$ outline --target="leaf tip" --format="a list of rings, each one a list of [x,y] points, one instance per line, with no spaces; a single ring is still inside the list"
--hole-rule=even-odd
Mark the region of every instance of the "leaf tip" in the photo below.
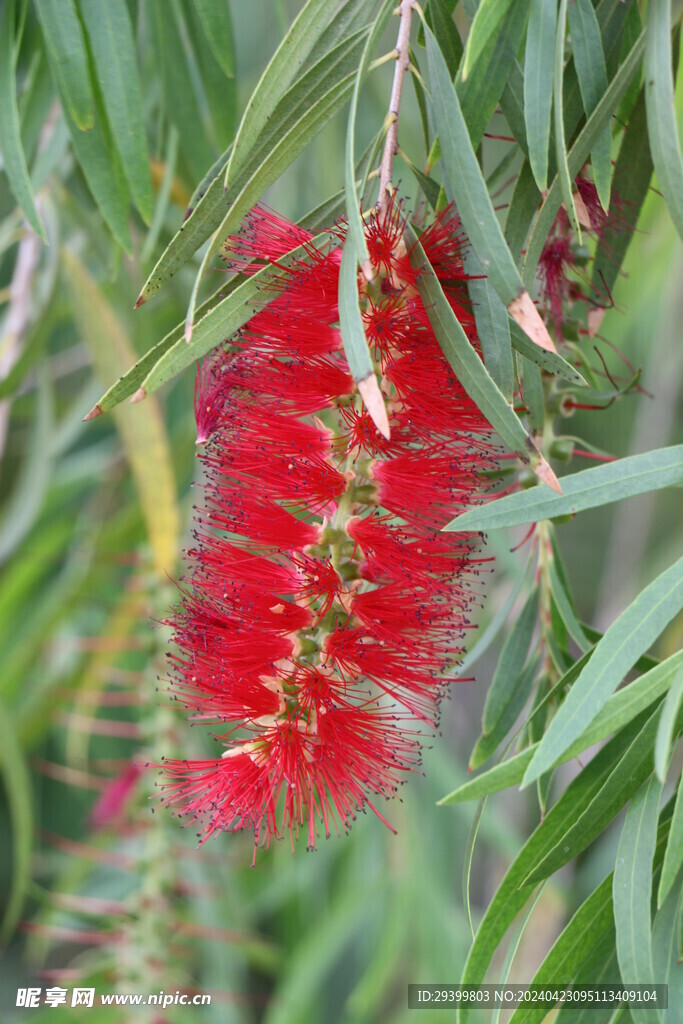
[[[562,494],[562,489],[558,479],[546,459],[541,455],[539,463],[534,468],[534,472],[539,479],[550,487],[558,494]]]
[[[137,309],[144,304],[147,300],[145,295],[142,292],[138,297],[134,305],[133,310]]]
[[[146,398],[147,393],[145,388],[142,385],[132,396],[130,400],[131,404],[136,404],[142,401]]]
[[[556,348],[542,319],[528,292],[525,290],[509,304],[508,311],[510,315],[530,339],[542,349],[556,354]]]
[[[92,420],[102,415],[104,411],[99,403],[96,403],[90,410],[83,418],[83,422],[87,422]]]
[[[374,372],[369,375],[357,382],[357,386],[369,415],[381,435],[386,439],[390,440],[390,428],[385,403]]]

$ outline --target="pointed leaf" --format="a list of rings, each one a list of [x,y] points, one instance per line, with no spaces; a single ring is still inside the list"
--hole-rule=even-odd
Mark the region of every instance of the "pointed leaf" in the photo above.
[[[671,30],[671,0],[654,0],[648,5],[647,22],[647,42],[645,54],[645,93],[648,131],[651,151],[658,182],[679,235],[683,238],[683,165],[674,102],[674,87],[672,65]]]
[[[209,44],[217,61],[227,76],[233,78],[235,73],[235,54],[231,20],[228,0],[195,0],[195,5]]]
[[[102,92],[103,101],[114,139],[122,159],[123,169],[134,201],[146,223],[150,222],[154,204],[145,134],[142,97],[132,28],[126,0],[109,0],[103,5],[97,0],[81,0],[80,8],[90,42]]]
[[[679,779],[672,820],[659,883],[657,905],[661,908],[671,891],[683,864],[683,785]]]
[[[452,79],[454,79],[463,54],[463,46],[461,38],[453,18],[452,8],[454,4],[447,5],[445,0],[429,0],[426,15],[427,22],[437,38]]]
[[[0,138],[2,142],[2,159],[12,192],[33,230],[47,244],[47,236],[40,216],[36,208],[33,189],[22,144],[17,103],[15,70],[16,60],[15,48],[16,44],[15,30],[16,10],[15,0],[6,0],[0,23]]]
[[[613,896],[617,954],[622,980],[628,984],[651,984],[655,981],[652,960],[650,903],[651,899],[653,864],[656,844],[658,812],[662,791],[661,783],[653,776],[638,792],[631,802],[621,831],[613,879]],[[631,1008],[630,1012],[635,1022],[648,1022],[651,1018],[650,1012]]]
[[[614,77],[568,153],[567,162],[571,185],[588,158],[595,143],[615,112],[639,66],[645,46],[645,32],[641,34]],[[552,182],[531,232],[524,261],[523,279],[528,285],[532,285],[541,253],[563,199],[562,189],[557,176]]]
[[[494,381],[508,402],[512,402],[514,387],[514,371],[510,331],[510,323],[505,306],[482,273],[481,264],[473,249],[467,249],[464,256],[464,268],[469,277],[467,284],[485,365]],[[529,346],[537,348],[530,341]]]
[[[497,432],[505,444],[527,465],[540,466],[544,461],[516,415],[490,376],[482,360],[473,348],[445,296],[436,275],[412,229],[407,225],[405,235],[411,263],[418,274],[417,286],[432,327],[443,352],[463,387]],[[427,38],[428,46],[431,34]]]
[[[345,355],[352,375],[375,426],[385,438],[389,438],[389,426],[385,404],[377,380],[363,325],[359,304],[356,250],[350,235],[344,245],[340,270],[338,302],[339,308],[339,319]]]
[[[591,0],[574,0],[569,5],[568,11],[574,61],[584,108],[587,118],[593,112],[608,85],[606,64],[597,16]],[[591,159],[595,183],[603,210],[609,210],[611,178],[611,124],[602,133],[592,148]]]
[[[70,117],[79,130],[86,131],[93,127],[95,115],[93,90],[91,83],[84,37],[74,0],[34,0],[40,22],[53,76]]]
[[[575,513],[646,492],[683,483],[683,444],[632,456],[563,477],[563,495],[550,495],[548,491],[531,489],[498,499],[455,518],[445,530],[469,530],[480,531],[513,526]]]
[[[676,729],[680,710],[683,703],[683,671],[673,682],[662,708],[660,720],[656,738],[654,759],[655,767],[655,772],[661,783],[665,783],[671,757],[673,744],[676,737]]]
[[[539,588],[535,587],[527,599],[504,643],[492,681],[487,693],[482,718],[482,727],[485,734],[493,730],[510,700],[511,687],[516,681],[524,666],[537,619],[539,599]]]
[[[555,2],[548,3],[544,0],[531,0],[531,4],[527,34],[524,67],[524,113],[529,160],[537,186],[542,192],[547,186],[548,162],[552,101],[553,64],[553,47],[556,33],[557,9]]]
[[[683,664],[683,652],[679,652],[613,695],[591,724],[572,745],[557,758],[556,765],[565,763],[630,723],[633,719],[646,710],[665,693],[672,680]],[[469,780],[441,800],[440,804],[458,803],[483,797],[521,783],[525,770],[540,744],[536,743],[477,777]]]
[[[528,785],[552,766],[558,758],[595,717],[640,655],[647,651],[683,605],[683,557],[646,587],[631,604],[612,624],[598,643],[592,658],[575,683],[548,728],[525,774],[523,784]]]
[[[507,10],[511,6],[512,0],[480,0],[470,31],[465,52],[461,78],[466,79],[468,75],[480,56],[489,38],[494,34]],[[517,16],[523,18],[522,11],[517,10]],[[515,6],[519,8],[520,4],[516,2]]]
[[[426,28],[427,53],[432,87],[432,102],[435,121],[443,153],[443,170],[447,196],[456,203],[463,225],[490,282],[514,318],[532,339],[546,348],[555,350],[546,330],[526,291],[514,261],[506,244],[473,149],[457,96],[450,79],[447,67],[432,33]]]
[[[555,151],[559,182],[563,204],[566,210],[579,243],[582,237],[580,224],[577,215],[573,195],[573,183],[574,179],[569,170],[564,122],[564,102],[563,95],[565,38],[568,0],[560,0],[555,42],[553,77],[553,99]]]

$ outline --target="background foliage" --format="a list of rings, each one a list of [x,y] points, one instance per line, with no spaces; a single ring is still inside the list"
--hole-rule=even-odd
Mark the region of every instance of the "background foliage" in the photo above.
[[[167,1020],[366,1021],[421,1019],[406,1009],[405,983],[495,979],[674,981],[673,965],[680,953],[680,871],[683,825],[676,746],[681,727],[680,490],[658,488],[681,482],[681,448],[633,463],[606,463],[580,514],[567,523],[566,507],[538,507],[550,491],[535,487],[474,516],[497,515],[488,541],[498,560],[464,674],[477,680],[456,687],[424,769],[390,810],[397,838],[367,819],[311,856],[276,847],[250,870],[250,840],[228,836],[199,851],[166,813],[150,814],[152,779],[131,769],[131,761],[199,750],[199,740],[166,707],[156,688],[163,672],[164,626],[191,506],[194,445],[190,372],[176,375],[238,325],[241,304],[214,266],[211,237],[221,240],[261,196],[283,213],[317,227],[343,212],[346,194],[374,201],[371,146],[383,124],[392,64],[367,73],[351,106],[355,156],[347,148],[347,120],[358,69],[395,45],[389,5],[358,0],[228,4],[166,0],[4,0],[0,15],[0,316],[0,487],[0,628],[4,663],[0,685],[0,743],[4,952],[0,1000],[12,1020],[17,984],[97,984],[99,991],[212,991],[212,1008],[166,1010]],[[484,357],[492,379],[508,398],[523,380],[526,422],[559,473],[574,446],[622,457],[664,449],[681,439],[681,313],[681,173],[670,71],[678,59],[678,28],[668,3],[575,0],[559,3],[481,1],[430,0],[426,7],[434,35],[413,32],[413,52],[428,89],[406,85],[396,175],[414,210],[455,197],[461,206],[461,152],[476,153],[472,210],[494,216],[477,191],[480,165],[505,233],[502,283],[484,282],[492,308],[516,272],[533,288],[535,264],[561,202],[572,208],[572,181],[588,158],[600,193],[621,195],[627,224],[584,272],[603,275],[615,300],[599,331],[634,367],[632,374],[609,344],[577,334],[561,350],[590,383],[590,391],[522,357],[505,314]],[[467,131],[455,156],[447,145],[456,103]],[[539,515],[533,556],[519,542]],[[97,402],[114,412],[83,424],[83,415]],[[144,384],[145,402],[118,405]],[[48,1009],[51,1020],[71,1018],[70,1010]],[[264,86],[253,90],[274,52]],[[468,758],[479,773],[465,781]]]

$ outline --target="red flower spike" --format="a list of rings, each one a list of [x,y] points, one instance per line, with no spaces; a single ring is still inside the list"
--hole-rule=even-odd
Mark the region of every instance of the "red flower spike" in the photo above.
[[[196,511],[194,540],[173,626],[176,651],[171,658],[170,693],[197,721],[224,723],[224,756],[215,760],[164,762],[163,801],[181,816],[197,822],[202,842],[218,831],[251,830],[256,846],[303,832],[311,849],[322,835],[344,832],[366,806],[385,821],[375,801],[391,796],[420,762],[421,743],[438,721],[440,704],[461,654],[482,571],[477,535],[442,535],[441,528],[462,509],[485,498],[483,471],[495,468],[498,456],[489,426],[444,359],[415,286],[415,275],[403,242],[404,213],[393,201],[385,216],[368,218],[367,246],[380,282],[370,299],[360,278],[360,299],[367,336],[379,362],[391,437],[387,441],[370,421],[351,378],[340,341],[337,296],[341,248],[309,253],[286,268],[285,288],[230,341],[231,350],[210,357],[200,371],[197,388],[198,431],[205,441],[203,507]],[[450,207],[423,232],[422,241],[452,306],[476,347],[478,342],[466,292],[462,253],[465,242],[456,214]],[[229,266],[250,273],[312,237],[266,209],[257,208],[225,248]],[[336,236],[341,247],[346,229],[340,226]]]

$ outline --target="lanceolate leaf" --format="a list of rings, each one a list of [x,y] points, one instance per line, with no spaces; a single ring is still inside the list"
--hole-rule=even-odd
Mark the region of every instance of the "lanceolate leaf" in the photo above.
[[[464,258],[465,269],[470,278],[468,282],[468,291],[472,305],[485,364],[494,381],[508,402],[512,402],[514,387],[514,371],[510,332],[510,323],[505,306],[483,275],[481,265],[473,249],[467,249]],[[529,346],[541,352],[545,351],[534,345],[523,335]]]
[[[549,3],[544,0],[531,0],[524,64],[524,112],[529,159],[536,184],[541,191],[547,187],[548,157],[552,103],[553,54],[557,17],[557,7],[554,1]]]
[[[142,96],[138,74],[134,39],[130,18],[125,0],[108,0],[104,5],[95,0],[81,0],[80,8],[88,34],[102,90],[103,102],[116,144],[122,159],[123,169],[134,201],[146,223],[150,222],[154,204],[144,126]]]
[[[32,186],[21,141],[20,126],[17,104],[15,70],[15,33],[16,7],[15,0],[6,1],[0,22],[0,137],[2,141],[2,158],[12,191],[16,200],[34,231],[47,243],[47,237],[44,226],[36,208]]]
[[[679,141],[675,107],[673,102],[674,92],[671,40],[671,0],[652,0],[648,7],[647,22],[647,40],[645,56],[645,94],[647,110],[647,121],[651,152],[658,181],[678,233],[683,239],[683,160]]]
[[[492,731],[509,701],[510,688],[517,678],[524,665],[537,618],[539,597],[539,591],[536,586],[527,599],[504,643],[493,679],[487,693],[482,720],[482,727],[485,734]]]
[[[300,72],[308,56],[328,24],[329,5],[328,0],[308,0],[270,61],[254,91],[245,110],[225,173],[225,188],[230,184],[231,179],[252,149],[284,94]]]
[[[655,771],[661,783],[665,783],[672,751],[672,747],[676,737],[680,709],[683,702],[683,672],[681,672],[674,681],[663,705],[656,738],[654,759]]]
[[[228,77],[233,77],[235,72],[235,57],[230,12],[227,0],[195,0],[195,5],[207,39],[216,59]]]
[[[586,116],[589,117],[607,88],[607,73],[603,48],[597,16],[591,0],[573,0],[568,9],[574,61]],[[608,126],[599,137],[592,149],[591,160],[596,188],[603,210],[609,209],[611,178],[611,126]]]
[[[683,665],[683,652],[679,652],[646,673],[638,679],[613,695],[591,724],[572,745],[557,758],[555,766],[566,762],[625,726],[663,696],[676,674]],[[468,781],[441,800],[441,804],[457,803],[480,798],[521,783],[525,770],[540,744],[536,743],[479,776]]]
[[[639,66],[645,46],[645,34],[642,33],[619,68],[602,98],[590,116],[570,150],[567,159],[570,181],[574,180],[587,160],[593,146],[618,106]],[[533,283],[539,258],[555,217],[563,200],[562,191],[559,181],[556,177],[549,189],[531,233],[524,261],[523,279],[528,285]]]
[[[43,31],[43,36],[50,61],[51,70],[67,110],[78,129],[86,131],[92,128],[95,118],[94,97],[90,78],[84,38],[74,0],[34,0]]]
[[[513,0],[481,0],[472,23],[465,52],[462,73],[462,78],[466,79],[470,71],[477,61],[487,41],[495,32],[501,20],[510,6]],[[517,15],[521,18],[522,14],[518,0],[516,0]]]
[[[445,0],[430,0],[426,11],[427,21],[437,38],[448,67],[451,78],[455,78],[456,72],[463,54],[463,46],[460,35],[453,19],[452,4],[447,5]]]
[[[683,557],[643,590],[627,609],[615,620],[598,643],[590,661],[577,680],[549,726],[525,774],[523,784],[528,785],[552,766],[558,758],[596,716],[636,660],[650,647],[683,605]]]
[[[657,902],[658,907],[662,906],[672,888],[683,863],[683,785],[679,779],[678,787],[664,859],[659,884]]]
[[[446,357],[466,391],[481,410],[504,442],[526,464],[531,465],[535,472],[543,473],[549,467],[491,377],[482,361],[471,345],[463,329],[452,310],[444,294],[440,284],[423,250],[411,228],[407,226],[405,236],[412,265],[418,273],[417,285],[433,330]],[[429,47],[432,36],[428,33],[427,41]]]
[[[558,840],[556,844],[529,875],[525,883],[539,882],[558,870],[584,850],[607,826],[652,771],[652,750],[659,719],[659,712],[655,711],[624,751],[623,756],[582,814]]]
[[[547,491],[531,489],[498,499],[481,508],[470,510],[448,523],[447,530],[472,530],[476,531],[513,526],[575,513],[638,494],[669,486],[683,484],[683,444],[622,459],[573,474],[562,478],[563,495],[551,495]]]
[[[347,124],[345,155],[345,188],[348,223],[348,232],[352,242],[358,264],[363,267],[367,277],[372,277],[372,271],[368,264],[369,257],[360,206],[360,201],[356,186],[356,172],[355,139],[356,119],[360,90],[368,69],[372,54],[392,12],[395,0],[386,0],[383,5],[363,50],[354,85]]]
[[[140,397],[155,391],[215,347],[228,339],[254,315],[263,308],[286,287],[289,276],[285,273],[279,274],[273,266],[267,266],[234,288],[226,299],[213,306],[208,313],[195,323],[191,344],[186,343],[183,336],[170,345],[148,372],[142,383]],[[312,248],[318,247],[328,239],[328,232],[323,232],[304,245],[295,248],[279,260],[279,265],[286,267],[297,260],[306,258]]]
[[[140,295],[139,303],[147,301],[189,260],[197,249],[220,227],[217,245],[224,241],[228,232],[238,227],[244,212],[260,198],[263,192],[299,154],[305,146],[348,98],[352,89],[359,57],[365,43],[365,30],[361,30],[339,44],[312,67],[288,92],[277,107],[244,164],[235,173],[228,190],[224,190],[220,167],[224,165],[224,157],[217,161],[219,170],[153,269]],[[311,107],[311,95],[318,96],[318,102]]]
[[[374,424],[384,437],[389,438],[389,427],[386,409],[376,376],[363,325],[359,302],[356,250],[352,239],[348,237],[343,249],[339,280],[339,318],[345,355],[352,375]]]
[[[631,801],[623,826],[617,852],[613,881],[613,896],[617,954],[622,980],[629,984],[650,984],[657,980],[653,976],[650,911],[653,865],[656,844],[658,815],[662,789],[661,783],[653,775]],[[635,1021],[646,1023],[651,1015],[646,1011],[630,1010]]]
[[[590,803],[620,758],[623,751],[622,739],[618,737],[605,746],[582,772],[571,783],[524,845],[506,873],[484,915],[469,953],[461,981],[464,987],[482,982],[488,967],[502,938],[533,892],[533,887],[522,884],[527,876]],[[459,1005],[456,1020],[462,1024],[470,1018],[471,1006]]]
[[[487,275],[488,279],[514,318],[537,344],[554,351],[554,346],[540,317],[525,289],[514,261],[506,244],[475,154],[472,148],[468,130],[444,60],[432,33],[426,28],[427,53],[432,87],[432,101],[435,121],[443,153],[443,171],[448,198],[456,202],[463,225]]]
[[[573,177],[569,170],[565,135],[563,90],[565,37],[568,0],[560,0],[555,42],[553,76],[553,101],[555,144],[555,153],[558,171],[558,176],[562,200],[579,242],[581,242],[581,230],[575,207],[573,195]]]

